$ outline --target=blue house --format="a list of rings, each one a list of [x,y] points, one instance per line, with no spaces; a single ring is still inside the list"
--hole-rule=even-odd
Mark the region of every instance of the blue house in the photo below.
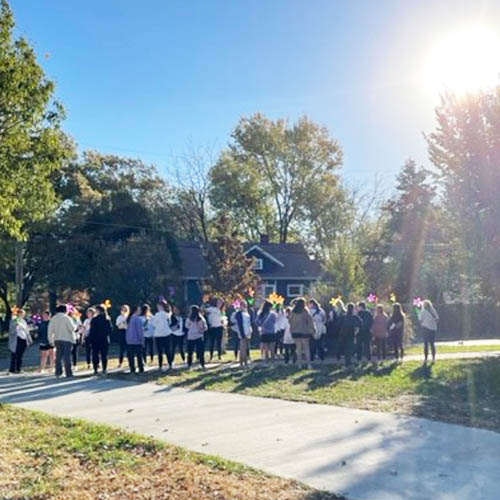
[[[259,243],[250,242],[244,245],[246,255],[255,259],[255,272],[261,277],[261,285],[256,298],[262,300],[274,292],[284,297],[287,304],[296,297],[306,295],[310,292],[311,288],[321,277],[321,268],[318,262],[310,257],[301,243],[271,243],[264,235]],[[203,291],[202,286],[203,282],[208,276],[208,267],[203,255],[202,246],[196,242],[182,241],[177,243],[180,259],[182,263],[182,277],[184,293],[184,302],[191,304],[199,304],[202,299]]]

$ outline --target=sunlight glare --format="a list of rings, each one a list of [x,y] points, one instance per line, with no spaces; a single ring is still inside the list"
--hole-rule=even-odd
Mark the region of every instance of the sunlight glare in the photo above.
[[[433,46],[429,53],[427,63],[422,76],[424,86],[434,94],[449,91],[459,94],[472,93],[484,89],[491,88],[499,83],[500,67],[500,36],[493,30],[485,26],[475,25],[451,33],[440,40]]]

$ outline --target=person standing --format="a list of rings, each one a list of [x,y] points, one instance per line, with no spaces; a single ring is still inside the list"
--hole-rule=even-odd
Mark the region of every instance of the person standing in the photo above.
[[[154,359],[154,325],[152,320],[153,318],[149,304],[144,304],[141,308],[140,316],[143,322],[144,342],[144,349],[143,353],[144,363],[147,364],[147,357],[149,353],[150,359],[151,364]]]
[[[291,310],[288,306],[284,311],[286,316],[283,322],[284,328],[283,342],[284,348],[284,356],[285,364],[289,364],[290,358],[294,364],[297,362],[297,358],[295,341],[292,336],[290,327],[289,318]]]
[[[127,321],[130,314],[130,309],[128,305],[124,304],[120,310],[120,315],[116,318],[115,324],[117,331],[117,336],[119,347],[119,355],[118,359],[119,363],[118,368],[121,368],[123,363],[124,357],[126,354],[126,345],[127,347],[126,339]]]
[[[70,318],[74,322],[75,330],[77,335],[77,339],[76,343],[72,345],[71,353],[73,366],[76,370],[79,354],[78,349],[83,342],[83,329],[79,311],[71,304],[67,306],[67,313]]]
[[[284,356],[284,344],[283,342],[286,325],[288,321],[287,318],[287,314],[283,306],[279,306],[276,312],[277,317],[276,322],[276,334],[275,355],[279,355]]]
[[[140,310],[139,306],[132,309],[128,319],[128,324],[126,333],[127,353],[130,371],[130,373],[136,373],[136,367],[135,362],[137,359],[138,368],[140,373],[144,373],[143,353],[144,341],[144,322],[140,315]]]
[[[246,301],[241,301],[239,305],[239,310],[234,315],[235,326],[239,341],[239,358],[240,366],[244,367],[248,366],[249,341],[252,334],[251,318],[247,310],[247,305]]]
[[[32,344],[31,336],[29,331],[29,327],[25,319],[25,311],[22,309],[18,309],[16,317],[12,326],[13,333],[12,336],[15,336],[15,348],[11,352],[10,373],[21,373],[23,358],[26,348]],[[9,328],[9,337],[11,336]],[[14,341],[12,341],[12,345],[14,345]],[[8,342],[10,343],[10,337]]]
[[[275,357],[276,330],[277,314],[272,310],[273,304],[267,300],[262,305],[259,315],[257,316],[256,323],[260,330],[260,338],[261,342],[263,359],[267,362],[268,360],[274,361]]]
[[[87,370],[90,370],[92,357],[91,358],[92,350],[92,345],[89,339],[91,321],[96,314],[95,309],[91,307],[87,309],[86,318],[83,323],[83,344],[85,348],[86,361],[87,365]]]
[[[438,314],[430,300],[424,300],[419,313],[419,319],[423,335],[424,343],[424,350],[425,364],[427,362],[429,351],[429,345],[430,345],[432,356],[432,362],[435,362],[436,353],[435,342],[439,318]]]
[[[386,356],[386,342],[388,334],[388,317],[384,310],[384,306],[380,304],[376,308],[376,312],[373,323],[372,328],[372,332],[375,342],[377,357],[377,359],[380,363],[380,360],[385,360]]]
[[[90,329],[88,337],[92,347],[92,359],[94,374],[98,376],[99,370],[99,362],[102,362],[102,373],[106,375],[107,367],[107,358],[110,338],[112,331],[112,324],[107,312],[106,306],[101,305],[95,306],[96,316],[92,318],[90,325]]]
[[[311,340],[315,332],[314,323],[311,315],[306,307],[305,300],[302,298],[298,298],[295,302],[289,318],[291,334],[296,344],[297,357],[299,362],[303,362],[308,369],[312,369],[311,360],[311,350],[310,346]]]
[[[223,301],[217,298],[213,298],[209,306],[205,310],[206,318],[207,316],[208,329],[207,333],[208,347],[210,354],[210,361],[212,361],[215,349],[217,349],[218,359],[222,360],[222,342],[223,332],[222,313]]]
[[[326,334],[326,313],[315,299],[311,299],[309,302],[309,309],[314,323],[315,331],[313,336],[310,340],[311,348],[311,361],[315,361],[316,353],[322,362],[325,356],[324,347],[324,337]]]
[[[40,372],[44,373],[47,364],[47,360],[49,360],[50,366],[53,368],[55,364],[55,359],[54,346],[49,342],[48,329],[50,318],[51,316],[49,311],[45,311],[42,315],[42,320],[38,328],[38,335],[40,355]]]
[[[152,324],[158,357],[159,370],[163,372],[163,355],[165,354],[169,368],[172,369],[173,365],[174,356],[172,352],[172,333],[170,325],[171,318],[170,307],[165,300],[160,300],[157,306],[157,312],[151,320]]]
[[[187,335],[187,359],[188,369],[190,369],[192,365],[194,351],[196,351],[198,361],[204,370],[205,366],[204,353],[204,334],[207,330],[207,325],[205,320],[200,313],[200,310],[198,306],[192,305],[190,316],[186,319]]]
[[[184,324],[184,320],[182,316],[178,307],[174,306],[170,321],[170,327],[172,334],[171,339],[172,357],[174,361],[177,349],[178,350],[182,360],[185,361],[185,357],[184,346],[186,333],[185,332]]]
[[[403,343],[404,333],[405,317],[400,304],[394,302],[392,314],[388,322],[389,338],[394,348],[394,352],[396,361],[400,359],[403,360],[404,352]]]
[[[64,368],[65,376],[69,378],[73,376],[71,358],[72,347],[77,341],[77,334],[74,323],[67,314],[67,309],[66,305],[59,305],[56,309],[56,313],[51,319],[49,323],[49,342],[55,345],[56,352],[55,369],[55,373],[56,377],[61,377],[63,369],[62,366],[64,363]]]
[[[353,303],[349,303],[347,306],[347,311],[342,320],[340,335],[340,341],[341,349],[344,354],[345,366],[347,367],[351,366],[351,358],[354,353],[354,341],[357,334],[362,326],[362,323],[360,319],[355,313],[355,307]]]
[[[369,362],[371,359],[371,349],[372,333],[373,317],[371,313],[367,310],[364,302],[358,302],[358,317],[360,318],[362,325],[358,332],[356,348],[358,361],[361,361],[364,355]]]

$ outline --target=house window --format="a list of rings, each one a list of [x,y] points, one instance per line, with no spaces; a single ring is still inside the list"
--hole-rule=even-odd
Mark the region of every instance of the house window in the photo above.
[[[263,259],[261,258],[254,258],[254,261],[253,270],[259,271],[257,270],[263,270]]]
[[[296,297],[303,296],[304,294],[304,285],[300,284],[290,284],[288,285],[287,286],[287,296],[291,298]]]
[[[271,294],[276,292],[276,284],[266,284],[262,285],[263,298],[266,299],[267,299]]]

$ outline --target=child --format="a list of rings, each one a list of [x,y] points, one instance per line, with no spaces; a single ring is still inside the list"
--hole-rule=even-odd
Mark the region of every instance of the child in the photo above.
[[[384,310],[384,306],[380,304],[376,308],[376,313],[374,317],[372,328],[372,332],[375,342],[377,358],[378,361],[386,359],[386,343],[388,327],[388,317]]]
[[[120,314],[117,318],[115,323],[118,333],[117,337],[119,345],[119,363],[118,368],[122,367],[123,360],[126,353],[126,331],[128,326],[127,322],[130,315],[130,309],[128,305],[124,304],[120,310]]]
[[[285,312],[284,321],[283,319],[284,331],[283,341],[284,347],[284,356],[285,364],[289,364],[290,358],[295,365],[297,360],[295,340],[293,338],[291,333],[290,324],[288,319],[291,312],[291,308],[287,307],[284,312]]]
[[[187,359],[188,369],[191,369],[193,358],[193,352],[196,351],[198,361],[203,369],[205,368],[204,353],[204,334],[207,330],[207,324],[204,318],[201,316],[199,307],[193,305],[191,308],[191,313],[186,322],[186,326],[188,330],[187,335]]]
[[[48,327],[50,319],[50,311],[45,311],[42,315],[42,321],[38,328],[38,334],[40,354],[40,372],[44,373],[47,362],[48,359],[52,368],[55,364],[55,357],[54,346],[49,342],[48,335]]]
[[[96,310],[92,307],[87,310],[87,316],[83,323],[83,343],[85,347],[86,360],[87,364],[87,370],[90,370],[91,366],[92,352],[92,345],[89,339],[90,327],[92,318],[96,315]]]

